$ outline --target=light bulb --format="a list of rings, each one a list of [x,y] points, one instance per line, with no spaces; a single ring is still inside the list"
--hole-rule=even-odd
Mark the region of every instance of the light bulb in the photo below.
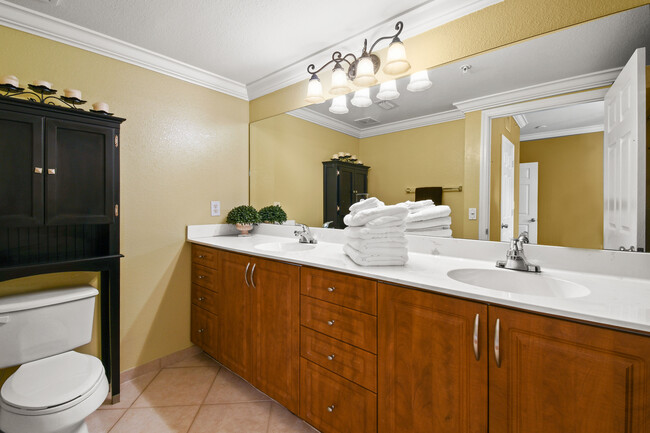
[[[330,107],[329,111],[335,114],[345,114],[349,112],[347,105],[346,95],[342,95],[334,98]]]
[[[386,63],[383,69],[384,74],[396,75],[405,72],[411,68],[411,66],[407,59],[404,45],[398,38],[394,38],[389,46],[386,59]]]
[[[357,62],[356,67],[356,75],[353,81],[354,84],[360,87],[367,87],[376,84],[377,80],[375,76],[374,64],[370,56],[366,54],[361,57]]]
[[[391,80],[380,84],[380,89],[376,97],[381,100],[392,100],[398,98],[400,95],[397,89],[396,82],[395,80]]]
[[[348,86],[347,79],[347,75],[341,65],[337,63],[333,70],[331,80],[331,86],[329,92],[333,95],[342,95],[350,92],[352,89]]]
[[[414,92],[424,91],[432,86],[432,82],[430,80],[428,76],[428,70],[419,71],[411,74],[409,83],[407,86],[407,90]]]
[[[305,99],[306,102],[311,103],[318,104],[323,102],[326,100],[323,96],[323,92],[322,85],[319,79],[316,74],[313,74],[308,84],[307,95]]]
[[[363,108],[371,105],[372,103],[370,96],[369,88],[365,88],[358,90],[354,93],[354,97],[351,100],[351,104],[357,107]]]

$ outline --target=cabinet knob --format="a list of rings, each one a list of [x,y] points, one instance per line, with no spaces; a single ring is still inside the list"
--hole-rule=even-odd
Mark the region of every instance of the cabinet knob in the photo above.
[[[43,170],[43,168],[41,167],[35,167],[34,169],[34,173],[38,174],[42,174]]]
[[[328,356],[327,355],[327,359],[331,361],[335,359],[335,354],[332,354]]]
[[[333,404],[327,407],[327,411],[331,413],[332,412],[334,411],[335,407],[335,405]]]
[[[336,288],[333,286],[331,287],[329,287],[327,288],[328,292],[334,292]]]
[[[205,256],[203,255],[198,255],[198,258],[201,259],[205,258]]]
[[[198,277],[199,279],[203,279],[206,277],[203,275],[199,275]]]
[[[55,175],[56,173],[56,169],[48,169],[47,171],[49,175]]]
[[[328,321],[327,322],[327,323],[329,326],[333,326],[335,322],[334,320],[330,320]]]
[[[205,299],[205,297],[198,297],[198,301],[204,301]]]
[[[198,333],[203,333],[205,329],[202,328],[198,330]]]

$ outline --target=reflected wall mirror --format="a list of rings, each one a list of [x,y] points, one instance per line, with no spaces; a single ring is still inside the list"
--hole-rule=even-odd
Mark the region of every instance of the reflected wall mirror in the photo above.
[[[450,188],[443,193],[442,203],[452,207],[452,231],[455,238],[501,240],[501,225],[508,225],[509,230],[503,230],[504,239],[521,229],[536,230],[539,244],[586,248],[604,248],[604,96],[636,50],[650,45],[650,4],[429,70],[428,75],[433,84],[429,89],[419,92],[408,92],[409,76],[397,80],[398,98],[385,104],[376,98],[379,86],[370,89],[371,106],[362,109],[349,103],[355,93],[347,94],[348,114],[339,115],[329,112],[331,100],[252,123],[250,127],[250,203],[257,208],[279,202],[291,219],[313,226],[323,225],[323,163],[339,152],[353,153],[370,169],[368,173],[368,193],[390,204],[414,199],[414,188],[437,186]],[[521,206],[520,194],[522,163],[526,174],[530,175],[533,162],[537,162],[537,216],[530,214],[530,193],[525,206]],[[503,136],[515,147],[510,192],[502,204],[501,185],[509,182],[501,177]],[[643,87],[643,103],[647,118],[647,91]],[[507,210],[511,212],[512,222],[501,221]],[[533,102],[547,99],[555,101],[547,106]],[[648,55],[644,59],[647,88]],[[648,182],[643,173],[642,186]],[[473,208],[477,217],[470,218]]]

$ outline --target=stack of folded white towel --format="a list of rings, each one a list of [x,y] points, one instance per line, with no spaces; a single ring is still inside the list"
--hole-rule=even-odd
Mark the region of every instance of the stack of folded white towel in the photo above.
[[[443,205],[436,206],[431,200],[422,200],[415,202],[408,201],[396,205],[408,209],[409,213],[406,219],[406,230],[407,234],[413,234],[452,238],[451,221],[451,210],[449,206]]]
[[[404,265],[408,260],[407,242],[405,236],[405,220],[408,214],[408,209],[400,206],[386,206],[378,198],[373,197],[354,204],[350,208],[351,213],[344,217],[344,222],[347,226],[344,231],[346,238],[346,243],[343,248],[345,253],[357,264],[363,266],[371,266]]]

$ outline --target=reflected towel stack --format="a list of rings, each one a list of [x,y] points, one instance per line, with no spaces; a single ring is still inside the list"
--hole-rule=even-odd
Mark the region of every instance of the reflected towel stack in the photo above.
[[[410,234],[452,238],[451,221],[451,210],[449,206],[443,205],[436,206],[431,200],[422,200],[415,202],[409,201],[396,205],[408,209],[409,213],[406,219],[406,233]]]
[[[357,264],[363,266],[403,266],[408,260],[407,242],[405,236],[405,219],[409,212],[406,208],[398,206],[385,206],[383,202],[373,197],[350,206],[351,213],[344,217],[344,221],[347,226],[344,231],[346,238],[346,243],[343,248],[345,253]]]

